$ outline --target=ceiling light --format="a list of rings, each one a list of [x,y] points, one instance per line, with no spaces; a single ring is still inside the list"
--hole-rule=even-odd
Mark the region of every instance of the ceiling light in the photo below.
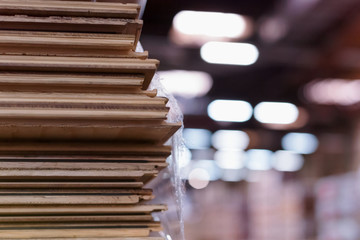
[[[251,20],[247,17],[238,14],[217,12],[193,11],[181,11],[175,15],[170,33],[171,40],[177,44],[182,45],[195,45],[200,46],[209,41],[219,41],[238,40],[248,36],[252,33],[253,25]]]
[[[318,104],[333,105],[340,105],[347,106],[356,104],[360,102],[360,80],[331,79],[324,79],[326,80],[316,81],[312,82],[306,85],[304,89],[304,94],[307,100]]]
[[[208,130],[204,129],[186,128],[183,131],[183,137],[185,141],[186,146],[191,149],[206,149],[210,147],[211,145],[211,139],[212,133]]]
[[[274,153],[272,163],[273,168],[279,171],[283,171],[292,172],[300,170],[303,166],[304,162],[304,160],[303,156],[297,153],[290,151],[279,150]]]
[[[262,123],[273,124],[289,124],[293,123],[297,120],[299,113],[299,112],[296,106],[290,103],[280,102],[261,102],[255,107],[254,112],[255,119]]]
[[[207,73],[199,71],[172,70],[168,71],[159,71],[158,73],[160,77],[162,83],[166,90],[175,95],[180,96],[186,98],[192,98],[205,96],[209,91],[212,87],[213,81],[212,77]]]
[[[272,151],[263,149],[251,149],[246,152],[246,159],[247,157],[246,163],[246,167],[251,170],[256,170],[260,171],[270,170],[271,168],[271,161],[273,153]]]
[[[258,58],[259,54],[258,49],[254,45],[246,43],[222,42],[208,42],[203,45],[200,50],[201,58],[205,61],[209,63],[219,64],[238,65],[250,65],[256,62]]]
[[[215,132],[212,136],[212,145],[217,149],[225,150],[227,149],[242,150],[247,148],[250,140],[248,135],[246,132],[235,130],[220,130]]]
[[[216,121],[235,122],[243,122],[247,121],[251,118],[253,109],[252,108],[252,107],[249,103],[245,101],[231,100],[215,100],[209,104],[207,109],[209,117]]]
[[[287,150],[302,154],[310,154],[316,151],[316,150],[318,146],[318,140],[315,135],[308,133],[287,133],[282,139],[282,147],[286,150]]]
[[[219,167],[223,169],[235,169],[235,170],[243,168],[245,163],[245,154],[243,151],[229,150],[219,150],[221,151],[217,151],[214,155],[214,159]]]

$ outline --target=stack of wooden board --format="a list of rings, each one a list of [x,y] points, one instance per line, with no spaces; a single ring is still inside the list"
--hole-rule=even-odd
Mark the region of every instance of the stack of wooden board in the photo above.
[[[165,205],[147,205],[146,201],[154,198],[151,190],[143,188],[145,184],[155,177],[166,166],[166,158],[171,154],[171,147],[163,145],[180,127],[180,123],[166,123],[168,110],[166,98],[156,96],[156,90],[147,90],[158,65],[158,60],[148,59],[148,52],[135,52],[143,22],[138,19],[140,5],[121,1],[94,1],[12,0],[0,0],[0,239],[94,239],[159,240],[153,233],[161,230],[161,224],[153,220],[151,213],[166,210]]]

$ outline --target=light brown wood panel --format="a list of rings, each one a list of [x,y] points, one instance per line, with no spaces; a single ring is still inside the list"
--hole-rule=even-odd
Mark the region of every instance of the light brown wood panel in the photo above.
[[[55,222],[39,223],[0,223],[0,230],[3,229],[39,229],[40,232],[42,228],[96,228],[94,227],[100,228],[104,228],[108,227],[115,228],[113,227],[135,229],[143,228],[148,229],[151,231],[161,231],[162,229],[160,223],[143,223],[141,222],[137,223],[105,222],[107,223],[101,222],[84,222],[86,223],[80,222],[73,223],[63,222]]]
[[[131,214],[148,213],[166,210],[168,208],[164,205],[114,205],[99,205],[76,205],[56,206],[52,207],[44,206],[0,206],[0,216],[40,216],[73,215],[102,215]]]
[[[91,238],[93,237],[87,238],[81,238],[75,237],[77,238],[71,238],[69,239],[78,240],[165,240],[164,238],[158,237],[118,237],[114,238],[102,237]],[[70,238],[32,238],[32,240],[67,240]],[[11,238],[11,240],[23,240],[23,238]],[[9,238],[5,238],[1,240],[10,240]],[[114,1],[116,0],[112,0]]]
[[[153,221],[153,217],[149,214],[143,214],[139,215],[90,215],[80,216],[82,215],[76,216],[0,216],[0,223],[39,223],[60,222],[120,222],[118,223],[124,222],[128,224],[140,222],[144,222],[148,223]]]
[[[157,68],[159,60],[149,59],[144,60],[140,59],[110,58],[96,58],[74,57],[33,56],[12,56],[0,55],[0,70],[13,71],[30,71],[63,72],[78,72],[82,73],[84,72],[111,73],[144,74],[144,82],[143,89],[147,89],[148,86]]]
[[[120,196],[116,195],[70,195],[0,195],[0,205],[26,205],[30,206],[41,205],[50,205],[83,204],[135,204],[139,202],[141,198],[139,195],[124,195]]]
[[[76,229],[70,228],[72,229],[45,229],[37,230],[39,229],[31,230],[22,230],[18,229],[14,230],[0,230],[0,236],[3,238],[20,238],[24,239],[43,238],[63,237],[64,238],[95,237],[134,237],[138,236],[143,237],[149,236],[150,230],[145,228],[134,229],[128,228],[130,229],[122,228],[94,228],[84,229],[80,228]]]
[[[32,0],[33,1],[21,0],[0,0],[0,14],[13,15],[45,16],[74,16],[91,17],[114,18],[125,18],[136,19],[139,14],[140,6],[136,4],[108,3],[95,2],[87,3],[83,2],[65,1],[51,1],[51,2]]]
[[[7,189],[50,189],[48,188],[55,189],[72,189],[75,191],[79,191],[84,188],[93,189],[106,189],[129,188],[134,188],[134,189],[143,187],[143,182],[105,182],[107,181],[94,182],[88,181],[90,182],[66,182],[62,181],[50,182],[44,181],[38,182],[34,181],[22,182],[0,181],[0,188],[4,191]]]
[[[180,128],[181,124],[179,123],[161,123],[157,122],[149,123],[125,123],[121,121],[116,121],[117,126],[110,122],[106,122],[99,124],[92,122],[85,123],[83,122],[68,122],[53,120],[55,121],[42,121],[32,122],[28,120],[24,121],[14,121],[14,119],[10,119],[7,123],[5,118],[0,124],[0,139],[33,140],[63,140],[67,139],[72,141],[77,140],[101,140],[134,141],[157,143],[161,144],[165,142]]]
[[[16,161],[0,161],[0,170],[9,170],[14,169],[19,170],[23,169],[24,170],[114,170],[137,171],[158,171],[168,166],[166,163],[124,163],[102,162],[86,162],[84,161],[80,162],[70,161],[72,162],[56,161],[28,161],[24,162]]]
[[[137,20],[112,18],[66,17],[34,17],[18,15],[19,16],[0,16],[0,30],[11,30],[34,31],[42,31],[75,32],[98,33],[107,33],[126,34],[135,36],[135,46],[140,38],[140,33],[142,28],[143,22],[137,19]]]
[[[43,189],[29,188],[20,188],[16,187],[12,189],[10,185],[5,188],[1,187],[5,183],[0,183],[0,190],[0,194],[5,195],[27,195],[31,194],[44,195],[51,195],[58,194],[67,195],[83,195],[96,194],[119,195],[131,195],[129,194],[138,195],[142,197],[147,197],[151,198],[153,197],[151,189],[139,189],[135,188],[131,189],[119,188],[107,188],[109,189],[104,188],[100,189],[96,188],[88,187],[84,184],[84,188],[79,189],[73,188],[72,189],[68,188],[55,188],[49,183],[48,187]]]

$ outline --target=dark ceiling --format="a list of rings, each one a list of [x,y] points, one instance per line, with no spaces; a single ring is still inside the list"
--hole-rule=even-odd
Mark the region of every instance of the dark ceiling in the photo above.
[[[315,131],[324,128],[343,128],[346,124],[357,111],[331,106],[320,106],[312,105],[303,100],[301,89],[308,82],[318,77],[335,77],[341,74],[350,72],[332,62],[337,52],[345,49],[347,40],[352,38],[354,34],[350,34],[359,24],[349,29],[348,25],[358,18],[360,2],[356,0],[319,0],[315,1],[291,0],[229,0],[217,1],[213,0],[181,1],[173,1],[151,0],[147,4],[144,16],[144,25],[141,40],[144,49],[149,51],[150,57],[159,59],[161,63],[159,70],[179,69],[186,70],[195,70],[208,72],[214,78],[214,84],[207,97],[190,102],[179,99],[180,104],[193,104],[197,106],[198,114],[185,115],[185,127],[204,127],[214,130],[225,126],[213,121],[206,115],[206,106],[211,100],[221,98],[246,100],[254,106],[261,101],[282,101],[291,102],[306,109],[310,116],[310,121],[303,129]],[[243,41],[255,44],[259,49],[260,53],[259,60],[252,66],[236,66],[216,65],[205,63],[200,57],[199,48],[178,46],[170,42],[168,35],[174,15],[181,10],[217,11],[237,13],[249,16],[254,20],[255,28],[259,29],[264,20],[270,17],[283,19],[288,25],[286,33],[280,38],[272,42],[264,41],[256,30],[253,35]],[[252,129],[261,126],[252,118],[248,123],[230,124],[224,125],[229,128],[247,128]]]

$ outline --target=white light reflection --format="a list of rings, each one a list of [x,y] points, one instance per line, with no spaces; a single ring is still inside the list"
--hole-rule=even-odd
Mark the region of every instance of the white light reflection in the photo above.
[[[299,112],[296,106],[290,103],[280,102],[261,102],[255,107],[254,112],[255,119],[262,123],[273,124],[289,124],[293,123],[297,120],[299,113]]]
[[[228,150],[220,150],[215,153],[214,158],[216,163],[220,168],[225,169],[241,169],[244,167],[245,161],[245,155],[244,151]]]
[[[247,121],[251,118],[253,110],[251,105],[247,102],[246,101],[232,100],[215,100],[209,104],[207,109],[209,117],[216,121],[237,122],[243,122]]]
[[[204,44],[201,48],[200,53],[203,60],[209,63],[219,64],[238,65],[250,65],[256,62],[258,58],[259,54],[258,50],[254,45],[246,43],[221,42],[209,42]]]
[[[189,183],[193,188],[198,189],[202,189],[206,187],[209,183],[210,179],[210,175],[205,169],[201,168],[194,168],[190,173],[188,179],[189,179]]]
[[[212,136],[212,144],[215,148],[223,150],[230,149],[242,150],[247,148],[249,144],[250,140],[248,134],[245,132],[237,130],[217,130]]]
[[[160,75],[161,82],[164,86],[166,90],[175,95],[180,96],[186,98],[192,98],[205,96],[211,88],[213,83],[213,79],[208,73],[204,72],[196,71],[174,70],[168,71],[158,71],[159,77]]]
[[[272,151],[264,149],[251,149],[246,152],[246,159],[247,157],[246,163],[246,167],[251,170],[265,171],[271,169],[271,161],[273,153]]]
[[[360,80],[331,79],[323,79],[325,80],[311,82],[305,86],[304,90],[304,94],[307,100],[316,103],[321,104],[332,105],[330,104],[347,106],[359,103],[360,101]]]
[[[315,152],[318,146],[318,140],[315,135],[308,133],[287,133],[282,139],[282,143],[281,141],[282,147],[286,150],[287,150],[302,154],[310,154]]]
[[[185,142],[186,146],[191,149],[208,149],[211,145],[211,139],[212,133],[208,130],[204,129],[186,128],[183,131],[183,135]]]
[[[184,34],[191,35],[199,35],[211,37],[216,37],[237,38],[241,37],[246,31],[247,26],[247,22],[243,16],[237,14],[216,12],[192,11],[181,11],[176,14],[173,20],[173,25],[176,30]]]
[[[303,166],[304,162],[304,159],[302,155],[289,151],[280,150],[275,152],[273,156],[272,163],[273,168],[279,171],[283,171],[292,172],[300,170]]]
[[[210,181],[214,181],[218,180],[221,176],[222,175],[221,170],[213,160],[192,160],[188,165],[180,170],[180,177],[183,179],[187,179],[188,181],[190,177],[190,173],[195,169],[204,169],[209,175],[209,179]]]
[[[183,152],[180,153],[179,164],[179,168],[183,168],[187,166],[190,162],[192,157],[192,153],[191,152],[188,148],[184,148]]]

